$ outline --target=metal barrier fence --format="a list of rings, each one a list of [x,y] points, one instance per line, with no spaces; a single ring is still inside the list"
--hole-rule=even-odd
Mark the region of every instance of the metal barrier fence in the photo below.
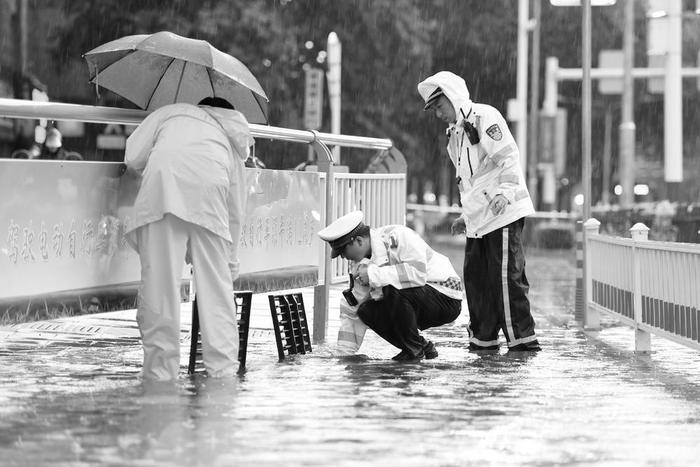
[[[545,245],[544,248],[567,248],[574,245],[574,225],[577,219],[575,213],[551,211],[539,211],[527,217],[523,234],[525,243],[534,246],[539,246],[546,238],[543,234],[545,230],[566,235],[558,241],[561,245],[555,244]],[[463,212],[459,206],[447,206],[406,203],[407,223],[422,237],[428,237],[437,233],[449,233],[449,229],[446,229],[445,221],[449,218],[453,220]]]
[[[402,173],[379,174],[334,173],[335,197],[335,202],[331,210],[333,220],[354,210],[362,210],[364,214],[364,222],[372,227],[394,224],[405,225],[406,217],[406,175]],[[347,279],[348,269],[348,262],[339,257],[331,261],[331,283],[338,283]],[[325,174],[322,174],[322,191],[325,187]]]
[[[599,329],[599,313],[604,312],[635,328],[635,350],[642,352],[650,351],[650,333],[669,339],[686,346],[700,350],[700,245],[670,242],[648,241],[649,229],[642,223],[635,224],[630,230],[632,239],[600,235],[599,230],[600,223],[595,219],[589,219],[584,225],[585,230],[587,281],[585,314],[591,329]]]
[[[320,213],[314,213],[321,227],[351,208],[365,210],[369,222],[374,224],[403,223],[405,219],[405,175],[351,174],[335,174],[333,158],[329,146],[335,146],[382,150],[392,149],[392,142],[388,139],[331,134],[308,130],[299,130],[250,124],[252,136],[280,141],[309,144],[317,154],[319,171],[324,180],[333,180],[330,184],[325,184],[319,195],[322,206]],[[111,124],[137,125],[148,115],[146,111],[50,102],[41,102],[0,98],[0,117],[31,119],[46,119]],[[324,242],[319,242],[322,250],[321,256],[322,285],[318,285],[314,292],[314,342],[324,341],[327,326],[328,288],[333,281],[331,273],[330,250]],[[343,266],[334,266],[335,270],[341,271]],[[335,201],[335,196],[339,196],[339,205]]]

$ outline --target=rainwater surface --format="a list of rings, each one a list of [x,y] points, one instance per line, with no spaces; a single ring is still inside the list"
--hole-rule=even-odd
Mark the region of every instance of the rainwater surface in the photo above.
[[[471,353],[466,350],[467,307],[455,323],[425,332],[440,352],[438,359],[406,364],[391,361],[397,350],[369,332],[358,357],[333,358],[330,345],[314,345],[313,352],[278,361],[265,295],[255,296],[246,373],[236,378],[217,380],[185,374],[189,337],[189,305],[183,305],[182,376],[176,385],[147,385],[139,379],[142,354],[133,310],[18,325],[0,329],[0,466],[82,465],[129,466],[399,465],[418,466],[463,465],[693,465],[700,459],[700,359],[697,352],[653,338],[651,356],[634,355],[632,330],[606,319],[599,335],[585,335],[573,322],[574,282],[573,253],[535,251],[528,253],[531,299],[543,350],[538,353],[507,353],[505,347],[495,352]],[[337,307],[330,309],[329,344],[337,331]],[[304,289],[306,303],[313,303],[310,289]],[[338,300],[340,288],[333,289],[330,301]]]

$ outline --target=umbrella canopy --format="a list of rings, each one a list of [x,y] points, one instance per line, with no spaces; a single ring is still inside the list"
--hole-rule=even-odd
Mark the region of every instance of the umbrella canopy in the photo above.
[[[169,32],[164,31],[149,35],[133,35],[120,38],[97,47],[83,55],[88,63],[90,82],[107,89],[127,99],[143,109],[152,110],[168,104],[183,102],[196,104],[205,97],[219,97],[227,100],[246,116],[250,123],[267,123],[267,106],[268,98],[257,80],[244,64],[232,56],[220,51],[205,41],[186,38]]]

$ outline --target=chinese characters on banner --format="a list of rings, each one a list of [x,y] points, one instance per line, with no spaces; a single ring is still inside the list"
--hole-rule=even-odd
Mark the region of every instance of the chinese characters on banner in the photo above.
[[[95,287],[136,283],[141,278],[138,256],[127,243],[124,233],[129,225],[131,212],[129,200],[133,200],[132,185],[124,184],[119,175],[119,165],[114,163],[83,163],[77,162],[1,160],[0,166],[0,298],[18,297]],[[242,273],[270,271],[292,266],[318,266],[320,248],[315,234],[320,228],[320,185],[317,173],[246,169],[249,198],[239,248]]]

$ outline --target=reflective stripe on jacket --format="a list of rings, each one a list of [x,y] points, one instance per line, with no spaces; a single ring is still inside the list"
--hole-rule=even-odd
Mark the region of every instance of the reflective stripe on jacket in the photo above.
[[[371,230],[371,236],[372,254],[368,271],[371,297],[376,300],[381,298],[381,291],[384,286],[391,285],[398,289],[429,285],[451,298],[462,300],[462,292],[439,284],[459,277],[447,257],[435,251],[415,232],[407,227],[399,225],[390,225]]]

